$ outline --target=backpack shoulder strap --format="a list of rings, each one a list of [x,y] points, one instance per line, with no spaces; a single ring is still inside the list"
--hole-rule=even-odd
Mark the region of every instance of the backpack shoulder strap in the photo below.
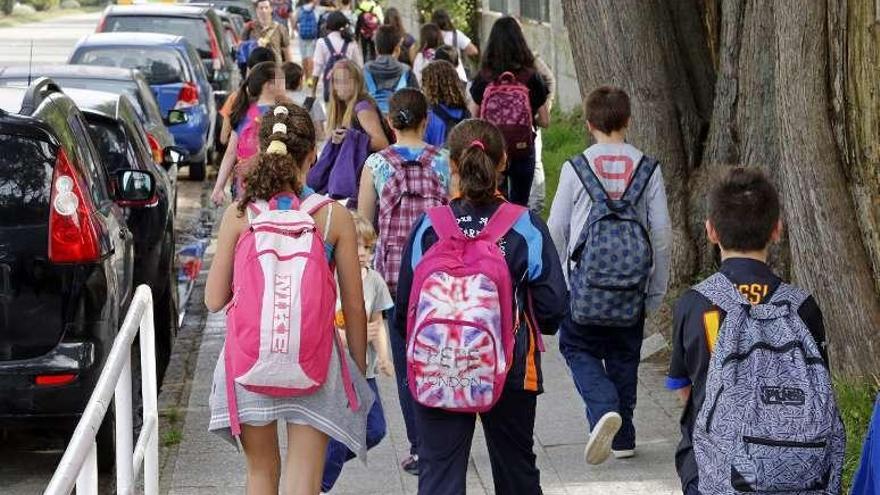
[[[322,39],[329,52],[331,57],[335,55],[335,51],[329,38],[329,36],[326,36]]]
[[[419,156],[417,160],[421,163],[423,167],[431,167],[434,159],[439,154],[440,150],[436,147],[432,145],[427,145],[423,150]]]
[[[650,180],[659,164],[656,160],[645,155],[643,155],[629,184],[621,199],[627,200],[632,205],[637,204],[640,200],[645,191]]]
[[[569,162],[591,198],[593,202],[599,202],[607,200],[608,196],[601,182],[595,174],[587,160],[582,153],[580,153],[570,158]]]
[[[371,72],[366,68],[364,68],[363,72],[366,88],[369,94],[375,94],[378,90],[375,80]]]
[[[311,215],[315,213],[320,209],[326,205],[333,203],[333,199],[327,196],[316,193],[313,193],[306,198],[300,205],[300,209]]]
[[[388,146],[379,152],[380,156],[386,160],[395,170],[399,169],[405,161],[402,155],[392,146]]]
[[[501,239],[528,210],[525,207],[506,202],[503,202],[489,220],[487,224],[479,234],[479,238],[485,240],[494,244],[500,241]]]
[[[405,67],[402,72],[395,86],[394,91],[399,91],[406,88],[408,78],[409,70]]]
[[[441,240],[456,238],[459,239],[465,239],[464,235],[457,223],[454,212],[450,206],[440,206],[429,209],[427,213],[435,232]]]
[[[693,287],[693,289],[708,299],[711,303],[720,308],[728,314],[740,309],[752,307],[726,276],[719,272],[714,274],[705,280]]]
[[[796,312],[810,296],[810,293],[802,289],[786,283],[782,283],[776,290],[770,300],[770,304],[774,304],[784,302],[788,303],[792,312]]]

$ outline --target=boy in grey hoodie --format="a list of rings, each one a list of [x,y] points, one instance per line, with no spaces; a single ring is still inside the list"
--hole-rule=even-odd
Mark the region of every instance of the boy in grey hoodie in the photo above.
[[[576,323],[569,314],[560,327],[560,349],[572,373],[576,388],[584,400],[591,430],[584,457],[588,464],[602,464],[613,451],[616,458],[632,457],[635,452],[635,430],[632,419],[636,401],[638,369],[646,312],[658,309],[666,291],[669,273],[672,234],[662,173],[658,165],[647,180],[647,184],[635,205],[636,217],[649,236],[653,260],[644,297],[644,307],[635,325],[622,326],[585,325]],[[611,200],[620,199],[625,193],[640,166],[647,163],[644,153],[624,141],[630,118],[629,96],[620,88],[602,87],[590,93],[584,105],[588,128],[596,143],[583,152],[584,160],[567,161],[562,168],[557,192],[552,205],[548,225],[568,282],[571,288],[575,265],[572,261],[594,202],[579,176],[593,173]],[[579,174],[574,167],[590,167]],[[618,259],[617,255],[608,257],[613,262]],[[593,301],[576,301],[589,304]]]
[[[394,30],[393,26],[382,26],[376,31],[375,40],[377,55],[376,59],[365,64],[364,69],[368,90],[384,112],[388,111],[387,102],[397,89],[410,88],[418,88],[418,81],[410,67],[398,61],[400,50],[401,38]]]

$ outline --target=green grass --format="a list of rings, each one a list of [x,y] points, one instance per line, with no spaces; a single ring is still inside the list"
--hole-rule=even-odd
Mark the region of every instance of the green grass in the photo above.
[[[880,388],[880,381],[872,381],[852,382],[839,380],[835,382],[835,386],[839,409],[847,431],[847,444],[844,468],[844,493],[848,493],[851,482],[859,463],[862,449],[869,422],[872,414],[874,401],[877,393]]]
[[[558,184],[561,167],[568,158],[586,149],[586,131],[583,118],[580,112],[564,114],[554,109],[551,120],[551,126],[543,131],[543,148],[542,157],[545,170],[546,184],[546,190],[545,209],[543,214],[544,220],[548,217],[550,209]]]
[[[162,437],[162,446],[167,447],[173,446],[179,444],[182,440],[182,432],[179,430],[173,428],[165,431]]]

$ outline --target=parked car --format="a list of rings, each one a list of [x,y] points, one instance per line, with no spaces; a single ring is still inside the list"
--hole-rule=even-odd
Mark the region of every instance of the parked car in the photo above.
[[[170,358],[172,345],[176,336],[178,323],[174,225],[175,209],[175,192],[170,178],[164,168],[153,162],[145,130],[138,120],[134,106],[127,96],[88,90],[69,89],[64,91],[81,110],[89,126],[90,133],[108,175],[113,178],[120,170],[140,170],[152,175],[155,183],[155,195],[142,201],[117,202],[123,209],[126,223],[134,238],[134,285],[147,284],[152,290],[154,297],[154,315],[158,374],[160,382]],[[165,150],[166,166],[173,166],[180,151],[172,146]]]
[[[134,243],[118,201],[143,201],[155,195],[156,183],[147,171],[120,169],[110,178],[90,137],[88,125],[76,106],[51,79],[39,78],[29,88],[0,88],[0,427],[37,426],[44,428],[72,428],[77,422],[93,390],[133,295]],[[99,468],[112,468],[114,457],[114,416],[111,410],[97,433]],[[136,187],[112,188],[107,185],[120,180]]]
[[[209,2],[211,6],[217,10],[222,10],[234,14],[240,15],[246,23],[256,18],[256,10],[254,4],[251,0],[214,0]],[[205,0],[183,0],[182,3],[206,3]]]
[[[89,89],[129,95],[134,103],[138,117],[148,133],[148,139],[155,161],[161,164],[163,160],[162,151],[175,144],[173,136],[167,127],[169,123],[160,110],[154,94],[147,81],[138,70],[78,65],[39,65],[31,67],[8,67],[0,68],[0,86],[19,85],[27,85],[33,74],[50,78],[64,89],[71,88]],[[171,171],[173,179],[176,183],[176,171]]]
[[[235,61],[234,46],[228,45],[223,35],[223,25],[216,12],[210,6],[200,6],[157,4],[145,4],[130,6],[108,6],[98,26],[96,32],[121,32],[160,33],[181,36],[187,39],[196,49],[203,63],[209,79],[215,91],[215,97],[219,108],[230,93],[236,90],[242,80]]]
[[[134,36],[123,33],[102,33],[85,36],[76,46],[69,60],[70,64],[119,67],[139,70],[149,83],[177,145],[186,150],[190,179],[203,180],[208,158],[212,152],[217,118],[217,108],[207,76],[193,47],[183,37],[151,33],[145,33]],[[186,117],[182,122],[170,117]],[[183,110],[172,115],[171,110]]]

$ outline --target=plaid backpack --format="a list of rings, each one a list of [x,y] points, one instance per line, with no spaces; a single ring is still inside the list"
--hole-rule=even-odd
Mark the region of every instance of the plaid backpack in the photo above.
[[[345,40],[339,52],[334,49],[329,37],[322,38],[329,53],[329,57],[324,67],[322,76],[323,82],[324,101],[329,103],[332,77],[332,72],[337,62],[347,59],[347,53],[349,45],[348,41]]]
[[[400,269],[402,255],[412,227],[421,215],[430,208],[448,204],[448,196],[432,166],[433,159],[440,153],[439,148],[427,145],[417,160],[407,160],[393,147],[389,147],[378,153],[391,165],[394,171],[381,191],[378,211],[379,243],[376,259],[377,271],[382,274],[392,294],[396,294],[396,286]]]
[[[310,40],[317,39],[319,33],[318,18],[314,8],[309,8],[301,7],[297,17],[297,29],[300,39],[305,40]]]
[[[576,264],[569,274],[572,320],[581,325],[597,325],[615,327],[629,327],[637,324],[643,314],[647,287],[653,265],[653,251],[648,231],[639,218],[636,207],[658,165],[656,161],[645,156],[641,159],[623,196],[617,200],[611,198],[583,155],[579,153],[569,161],[592,199],[589,215],[570,259]]]
[[[726,313],[710,362],[705,387],[705,401],[697,414],[693,435],[693,446],[699,473],[699,491],[706,494],[754,493],[759,494],[781,493],[803,495],[841,493],[841,479],[846,437],[837,406],[829,373],[813,338],[797,311],[809,295],[802,290],[782,283],[767,302],[752,306],[723,274],[718,273],[693,288]]]

